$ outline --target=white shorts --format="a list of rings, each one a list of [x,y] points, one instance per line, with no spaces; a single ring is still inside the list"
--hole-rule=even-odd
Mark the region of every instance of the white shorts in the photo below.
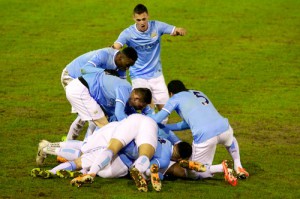
[[[158,127],[155,121],[151,118],[147,116],[140,114],[133,114],[119,122],[119,124],[116,128],[114,134],[113,132],[112,138],[118,139],[118,140],[122,142],[123,146],[125,146],[131,142],[134,139],[137,146],[138,147],[143,144],[149,144],[153,146],[156,150],[157,145],[157,141]]]
[[[83,153],[87,153],[91,151],[95,150],[98,148],[106,148],[111,139],[116,127],[117,127],[118,123],[119,122],[112,122],[106,125],[101,128],[96,128],[92,135],[88,136],[83,143],[81,147],[82,154]]]
[[[96,120],[106,116],[105,115],[103,111],[99,105],[91,96],[87,87],[86,87],[77,79],[73,79],[66,87],[66,96],[69,101],[82,120],[85,121]]]
[[[73,80],[74,80],[74,78],[70,76],[66,68],[64,68],[61,75],[61,83],[64,89],[65,89],[66,86]]]
[[[139,78],[133,79],[131,80],[133,89],[134,88],[146,88],[150,89],[152,93],[152,97],[154,102],[154,104],[166,104],[169,98],[168,90],[163,75],[160,75],[159,77],[148,79],[143,79]]]
[[[221,144],[227,147],[231,146],[231,145],[233,141],[233,131],[231,127],[229,125],[229,129],[226,131],[202,143],[198,144],[192,144],[193,151],[192,153],[191,160],[194,161],[201,162],[202,164],[211,165],[213,161],[217,145],[217,144]]]
[[[103,178],[117,178],[125,176],[128,172],[128,168],[127,167],[117,155],[109,164],[97,173],[97,175]],[[82,168],[86,170],[89,170],[95,160],[104,148],[98,148],[98,150],[95,150],[88,153],[83,154],[81,157]]]
[[[74,78],[70,76],[66,68],[64,68],[61,75],[61,83],[64,89],[65,90],[66,90],[66,86],[73,80],[74,80]],[[72,106],[71,113],[77,113],[73,107]]]

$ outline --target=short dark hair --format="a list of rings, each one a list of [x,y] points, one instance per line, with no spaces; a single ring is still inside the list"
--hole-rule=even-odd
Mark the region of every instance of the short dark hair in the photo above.
[[[150,89],[146,88],[136,88],[134,89],[136,93],[142,97],[143,101],[143,103],[151,104],[152,97],[152,93],[151,93]]]
[[[138,56],[136,50],[132,47],[127,47],[123,48],[121,52],[127,57],[131,59],[135,62],[137,60]]]
[[[178,152],[180,156],[182,159],[186,159],[190,157],[192,154],[192,147],[189,143],[185,142],[178,142],[180,143],[176,144],[178,148]]]
[[[178,93],[182,91],[186,91],[188,90],[185,86],[182,81],[178,80],[173,80],[169,82],[168,85],[168,89],[169,93],[173,93],[174,94]]]
[[[141,4],[137,4],[139,5],[136,5],[133,11],[133,14],[141,14],[145,12],[148,14],[148,11],[145,5]]]
[[[104,70],[106,74],[118,77],[120,77],[120,76],[117,70],[107,69]]]

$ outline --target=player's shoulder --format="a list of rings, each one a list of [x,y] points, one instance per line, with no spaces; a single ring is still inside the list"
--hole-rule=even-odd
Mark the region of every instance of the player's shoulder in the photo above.
[[[149,21],[149,24],[152,26],[168,26],[169,24],[165,22],[157,20],[153,20]]]
[[[115,52],[119,51],[118,50],[111,47],[107,47],[105,48],[100,49],[99,48],[98,53],[108,54],[112,54],[112,56]]]

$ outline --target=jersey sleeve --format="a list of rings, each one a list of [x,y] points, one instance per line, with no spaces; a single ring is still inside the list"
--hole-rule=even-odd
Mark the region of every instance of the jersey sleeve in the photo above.
[[[166,34],[170,34],[174,31],[175,27],[175,26],[168,24],[164,22],[158,21],[156,21],[157,26],[158,30],[161,35]]]
[[[125,113],[125,107],[128,100],[130,96],[131,90],[132,89],[130,85],[126,85],[122,86],[118,86],[115,91],[116,93],[116,106],[118,106],[118,110],[116,107],[115,111],[115,115],[119,121],[123,119],[127,116]]]
[[[125,46],[123,45],[127,44],[128,39],[129,41],[130,33],[129,34],[128,29],[126,29],[122,31],[119,36],[115,42],[115,43],[119,43],[121,46]]]
[[[101,50],[97,52],[88,62],[85,66],[88,65],[93,65],[95,67],[100,68],[114,70],[115,68],[111,65],[106,63],[108,63],[108,57],[110,56],[108,52],[103,50]]]
[[[176,108],[177,108],[179,104],[178,101],[175,96],[174,96],[170,98],[167,102],[162,109],[163,110],[164,110],[170,114],[171,114],[172,111],[176,110]]]

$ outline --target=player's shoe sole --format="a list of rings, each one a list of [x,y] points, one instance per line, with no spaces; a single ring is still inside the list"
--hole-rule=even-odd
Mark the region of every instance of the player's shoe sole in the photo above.
[[[229,162],[226,160],[225,159],[222,163],[222,164],[224,171],[224,177],[225,181],[226,181],[233,186],[236,186],[237,184],[237,179],[233,174],[233,170],[234,169],[230,168]]]
[[[160,179],[159,176],[158,169],[159,171],[158,165],[156,164],[152,164],[150,168],[151,176],[151,183],[154,190],[158,192],[161,191],[162,184]]]
[[[41,170],[40,168],[34,168],[33,170],[32,168],[30,175],[33,177],[39,177],[39,174]]]
[[[205,165],[204,165],[199,162],[192,161],[186,160],[181,160],[179,163],[180,166],[187,169],[192,170],[199,172],[205,172],[206,170],[206,169]]]
[[[54,174],[52,173],[48,170],[42,170],[39,174],[39,176],[45,179],[52,178],[53,178]]]
[[[54,174],[52,173],[48,170],[43,170],[39,168],[35,168],[31,170],[31,176],[34,177],[40,177],[45,179],[52,178],[53,178]]]
[[[89,182],[89,184],[93,183],[94,179],[94,177],[93,177],[89,174],[85,174],[80,176],[79,176],[75,178],[72,180],[71,180],[70,184],[73,186],[81,187],[84,184],[88,184]]]
[[[48,146],[49,142],[45,140],[41,140],[38,146],[38,150],[36,158],[36,163],[38,166],[42,166],[46,157],[47,157],[47,155],[43,150],[44,148]]]
[[[130,175],[131,177],[134,181],[138,190],[142,192],[147,192],[148,190],[147,183],[145,179],[144,179],[142,175],[139,171],[139,170],[134,167],[130,169]]]
[[[75,178],[80,176],[81,175],[83,174],[79,171],[74,171],[62,170],[58,170],[56,173],[57,176],[61,178]]]
[[[249,174],[244,168],[238,167],[238,169],[236,173],[237,173],[237,177],[240,179],[247,179],[249,176]]]

